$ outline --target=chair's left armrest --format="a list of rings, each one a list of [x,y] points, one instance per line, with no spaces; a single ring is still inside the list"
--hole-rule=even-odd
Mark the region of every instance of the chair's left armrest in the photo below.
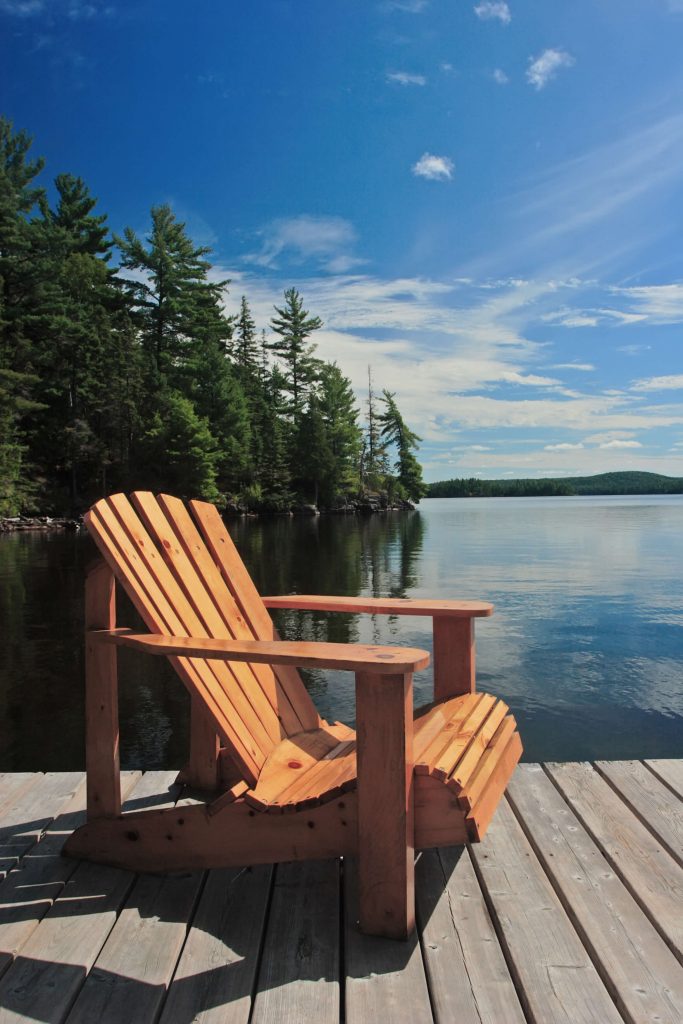
[[[490,617],[494,607],[490,602],[476,601],[436,600],[318,595],[296,595],[269,596],[261,598],[267,608],[338,612],[458,618]]]
[[[263,597],[266,607],[273,609],[295,609],[299,610],[398,615],[427,616],[433,619],[434,699],[439,700],[475,691],[476,687],[476,663],[474,629],[474,618],[490,616],[494,607],[490,602],[354,597],[319,595],[288,595]]]
[[[217,659],[232,661],[289,665],[300,667],[327,668],[379,675],[394,675],[413,672],[428,667],[430,660],[429,652],[420,649],[388,646],[311,642],[271,641],[249,641],[173,636],[158,634],[137,634],[125,629],[93,631],[89,633],[90,638],[100,642],[130,647],[152,654]]]

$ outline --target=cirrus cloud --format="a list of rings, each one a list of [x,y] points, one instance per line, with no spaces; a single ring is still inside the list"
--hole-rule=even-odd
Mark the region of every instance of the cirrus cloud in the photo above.
[[[483,1],[474,7],[474,11],[478,18],[482,20],[498,20],[504,24],[508,24],[511,20],[511,13],[507,2],[502,2],[502,0],[481,0]]]

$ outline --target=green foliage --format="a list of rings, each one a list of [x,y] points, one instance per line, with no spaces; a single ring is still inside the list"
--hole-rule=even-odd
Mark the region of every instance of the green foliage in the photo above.
[[[406,424],[397,406],[394,393],[384,390],[382,400],[386,408],[378,417],[381,427],[381,436],[386,444],[394,445],[397,453],[395,465],[397,472],[396,497],[419,501],[428,491],[422,477],[422,469],[414,454],[421,440]]]
[[[208,248],[196,245],[168,205],[153,206],[149,235],[141,240],[130,227],[114,239],[84,180],[72,174],[57,175],[50,197],[36,182],[44,161],[30,158],[31,138],[0,116],[0,515],[32,510],[78,513],[103,494],[134,486],[202,497],[222,505],[229,499],[262,511],[285,511],[305,499],[330,507],[371,487],[392,495],[419,495],[421,475],[413,453],[418,438],[407,429],[394,404],[380,417],[371,393],[368,459],[351,383],[336,365],[315,358],[311,337],[323,322],[306,310],[296,288],[288,289],[270,324],[272,335],[258,331],[245,295],[234,320],[223,309],[227,282],[212,280]],[[389,472],[387,443],[397,445],[397,478]],[[111,267],[115,244],[120,252],[120,267]]]
[[[441,481],[428,485],[428,497],[517,497],[626,494],[683,494],[683,479],[643,472],[623,471],[586,477],[497,480],[483,480],[476,478]]]
[[[276,316],[271,319],[271,328],[279,338],[269,344],[269,348],[284,364],[284,390],[290,397],[287,410],[296,426],[303,410],[305,399],[315,379],[319,363],[313,356],[316,346],[307,342],[311,334],[323,326],[322,322],[317,316],[310,317],[307,310],[303,309],[303,300],[296,288],[291,288],[284,292],[285,304],[282,308],[275,306]]]
[[[167,490],[180,496],[201,498],[217,503],[221,503],[221,496],[216,485],[219,457],[216,441],[211,433],[206,419],[198,416],[191,401],[171,389],[164,389],[159,395],[148,426],[139,443],[136,460],[135,472],[142,484],[151,489]]]

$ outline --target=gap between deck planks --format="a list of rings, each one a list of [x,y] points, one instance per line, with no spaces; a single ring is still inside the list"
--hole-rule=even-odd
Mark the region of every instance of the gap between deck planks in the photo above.
[[[145,876],[63,859],[59,852],[67,834],[83,820],[85,790],[83,773],[0,775],[0,847],[7,876],[0,884],[0,1024],[23,1021],[113,1024],[269,1024],[273,1022],[429,1024],[580,1024],[617,1022],[675,1024],[683,1019],[681,826],[683,821],[683,761],[520,765],[483,844],[421,853],[416,870],[418,933],[408,944],[370,938],[358,932],[354,862],[327,861],[169,876]],[[175,802],[174,772],[124,775],[126,810]]]

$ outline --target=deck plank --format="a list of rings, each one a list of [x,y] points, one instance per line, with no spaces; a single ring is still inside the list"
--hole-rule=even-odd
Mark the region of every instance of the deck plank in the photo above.
[[[201,872],[174,875],[147,875],[138,877],[81,990],[67,1019],[69,1024],[119,1024],[133,1019],[138,1024],[156,1021],[186,936],[187,922],[191,917],[203,877]],[[144,806],[172,806],[181,788],[175,785],[176,772],[147,772],[136,789],[128,809],[140,810]]]
[[[314,1021],[318,1024],[338,1024],[340,1013],[340,888],[338,859],[282,864],[277,866],[252,1016],[253,1024],[300,1024],[304,1021]]]
[[[669,786],[682,800],[683,798],[683,759],[651,759],[644,762],[648,768]]]
[[[36,1020],[49,1024],[61,1024],[73,1003],[101,949],[133,884],[135,876],[129,872],[88,863],[79,863],[58,897],[29,937],[19,954],[0,980],[0,1024],[16,1024],[20,1021]]]
[[[0,878],[4,877],[18,862],[23,855],[35,844],[65,803],[71,799],[78,787],[85,784],[85,772],[51,772],[38,776],[36,784],[24,788],[20,787],[3,807],[0,825]]]
[[[524,1024],[525,1018],[466,847],[456,847],[422,852],[416,866],[416,884],[418,919],[422,940],[422,948],[436,1024],[501,1024]]]
[[[51,907],[78,866],[78,861],[61,857],[61,850],[70,832],[85,822],[86,788],[83,784],[78,786],[74,794],[52,821],[43,837],[21,860],[0,884],[0,975],[7,969],[39,923]],[[121,786],[124,799],[141,778],[141,772],[122,772]]]
[[[528,1017],[535,1024],[596,1024],[621,1024],[623,1019],[617,1010],[547,877],[531,848],[508,803],[504,800],[499,807],[484,841],[472,847],[476,867],[517,984],[519,995]]]
[[[405,942],[364,935],[358,929],[358,889],[356,865],[352,859],[344,860],[344,949],[346,960],[345,1019],[348,1024],[365,1024],[379,1020],[384,1024],[434,1024],[424,965],[418,935],[414,934]]]
[[[160,1024],[177,1024],[190,1021],[194,1024],[248,1024],[266,914],[274,869],[269,864],[248,869],[226,869],[210,871],[164,1006]]]
[[[674,794],[650,771],[640,761],[609,762],[599,760],[595,766],[636,815],[650,830],[679,864],[683,865],[683,801]]]
[[[610,863],[677,957],[683,963],[683,917],[680,904],[680,895],[683,891],[683,870],[644,825],[640,822],[603,778],[587,763],[547,764],[547,770],[572,808]]]
[[[539,765],[521,765],[509,786],[508,797],[524,830],[606,985],[626,1019],[632,1022],[656,1022],[660,1024],[679,1024],[683,1005],[683,968],[615,873],[610,870],[601,852]]]

